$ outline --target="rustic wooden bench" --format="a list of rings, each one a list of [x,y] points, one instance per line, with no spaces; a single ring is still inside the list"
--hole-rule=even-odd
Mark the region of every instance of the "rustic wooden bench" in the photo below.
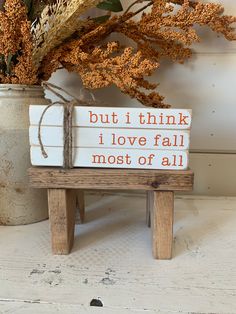
[[[46,188],[48,191],[48,196],[49,214],[52,238],[52,249],[54,254],[68,254],[73,246],[75,221],[76,201],[78,194],[78,189],[80,192],[80,201],[83,202],[81,192],[84,190],[101,189],[110,190],[143,190],[147,191],[147,221],[151,221],[152,231],[153,253],[154,257],[158,259],[170,259],[172,255],[173,229],[174,201],[174,191],[191,191],[193,188],[193,172],[190,170],[181,171],[121,169],[98,169],[76,168],[69,170],[65,170],[60,168],[46,167],[32,167],[29,170],[30,186],[34,188]],[[83,220],[84,214],[83,203],[80,207],[81,220]],[[151,213],[151,220],[149,214],[149,213]]]

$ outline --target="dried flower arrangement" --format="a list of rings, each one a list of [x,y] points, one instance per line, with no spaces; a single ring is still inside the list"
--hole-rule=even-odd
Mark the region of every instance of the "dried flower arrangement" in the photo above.
[[[151,76],[158,67],[163,57],[182,63],[192,55],[190,47],[193,43],[201,41],[193,25],[207,26],[215,32],[222,35],[228,40],[236,40],[236,34],[233,25],[236,21],[236,17],[224,15],[224,8],[219,4],[188,0],[133,0],[126,10],[123,10],[121,0],[69,0],[39,1],[5,0],[0,2],[0,83],[40,84],[44,80],[48,80],[53,73],[62,66],[69,71],[75,71],[81,76],[84,86],[89,89],[103,88],[115,84],[122,92],[139,101],[144,105],[155,107],[170,107],[163,102],[164,98],[155,91],[157,85],[147,81],[145,76]],[[124,47],[118,42],[110,41],[108,36],[113,33],[119,33],[135,42],[135,47]],[[89,18],[82,20],[81,16],[94,6],[109,12],[105,15],[95,19]],[[36,15],[30,11],[39,5],[40,9],[35,10]],[[37,17],[41,8],[41,13],[38,19]],[[120,12],[115,14],[110,12]]]

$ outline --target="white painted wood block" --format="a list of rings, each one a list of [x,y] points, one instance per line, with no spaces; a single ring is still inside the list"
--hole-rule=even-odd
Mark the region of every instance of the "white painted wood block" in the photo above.
[[[81,127],[83,128],[73,127],[73,133],[74,147],[91,147],[116,148],[147,149],[164,150],[162,149],[175,150],[185,150],[189,148],[190,136],[190,131],[170,130],[159,130],[137,129],[127,129],[95,128]],[[64,143],[63,127],[55,127],[45,126],[41,128],[41,138],[44,146],[57,147],[63,147]],[[35,146],[39,146],[38,131],[38,126],[30,126],[30,145]]]
[[[129,168],[158,169],[186,169],[188,166],[188,150],[190,143],[189,136],[189,131],[192,119],[191,114],[191,110],[183,109],[169,109],[104,107],[89,107],[75,106],[73,114],[73,163],[74,167]],[[39,120],[47,106],[30,106],[30,130],[31,160],[33,165],[42,166],[63,166],[64,131],[63,126],[64,107],[56,105],[48,108],[41,125],[40,134],[42,143],[48,155],[46,159],[42,154],[39,141]]]
[[[155,151],[131,149],[113,149],[91,148],[75,148],[73,154],[73,163],[74,167],[112,168],[137,168],[150,169],[183,170],[188,168],[188,151]],[[39,146],[31,146],[31,161],[33,166],[63,166],[63,147],[45,147],[45,150],[48,155],[48,159],[43,157]]]
[[[151,129],[155,128],[160,129],[190,129],[192,120],[191,115],[193,111],[186,109],[164,109],[142,108],[101,107],[76,106],[74,109],[73,118],[74,118],[73,125],[81,127],[126,128],[134,128]],[[63,106],[56,105],[49,108],[46,112],[41,125],[48,126],[63,126]],[[30,106],[30,125],[38,125],[43,112],[47,106]]]

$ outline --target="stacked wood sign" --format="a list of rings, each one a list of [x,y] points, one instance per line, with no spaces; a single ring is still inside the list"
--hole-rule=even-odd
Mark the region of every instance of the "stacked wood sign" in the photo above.
[[[73,163],[74,167],[108,168],[135,168],[152,169],[183,170],[187,169],[189,160],[188,151],[190,142],[191,110],[181,109],[114,108],[102,107],[89,107],[75,106],[73,116]],[[63,145],[64,141],[63,126],[63,106],[56,105],[49,108],[46,112],[43,119],[41,127],[41,140],[48,155],[47,159],[43,156],[40,148],[38,136],[39,121],[46,106],[30,106],[30,131],[31,159],[32,165],[39,166],[63,166]]]
[[[73,133],[72,153],[74,169],[62,169],[55,167],[33,167],[29,170],[30,186],[36,188],[46,188],[48,192],[48,200],[52,239],[52,249],[55,254],[68,254],[73,246],[76,203],[76,190],[80,190],[81,197],[84,189],[100,189],[147,190],[147,220],[149,224],[151,212],[153,253],[154,257],[160,259],[171,259],[173,238],[174,191],[190,191],[193,187],[193,172],[188,167],[189,134],[191,125],[191,111],[183,109],[162,109],[89,107],[76,106],[73,111],[73,119],[72,128],[68,128]],[[31,161],[34,166],[64,166],[64,151],[68,152],[66,142],[68,130],[64,125],[64,116],[67,112],[62,105],[54,105],[48,108],[44,106],[30,106],[30,127]],[[80,206],[81,217],[84,217],[84,207]],[[42,155],[42,147],[42,143],[45,151]],[[71,125],[70,121],[65,123]]]

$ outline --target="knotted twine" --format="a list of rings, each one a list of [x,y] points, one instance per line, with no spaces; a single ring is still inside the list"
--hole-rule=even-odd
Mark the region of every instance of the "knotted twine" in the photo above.
[[[81,98],[77,98],[68,93],[67,91],[60,87],[53,84],[47,82],[43,82],[42,86],[46,89],[51,92],[58,97],[62,101],[57,101],[52,103],[45,108],[41,116],[39,121],[38,134],[38,139],[40,146],[41,152],[44,158],[48,158],[48,154],[46,153],[44,145],[42,141],[42,137],[41,132],[43,119],[48,109],[55,105],[62,105],[64,109],[63,126],[63,169],[69,169],[73,168],[73,117],[74,107],[77,105],[86,105],[91,106],[97,104],[93,94],[91,92],[92,101],[87,101]],[[72,100],[68,100],[60,94],[63,93],[66,94],[72,98]],[[55,90],[59,90],[61,93],[58,92]]]

